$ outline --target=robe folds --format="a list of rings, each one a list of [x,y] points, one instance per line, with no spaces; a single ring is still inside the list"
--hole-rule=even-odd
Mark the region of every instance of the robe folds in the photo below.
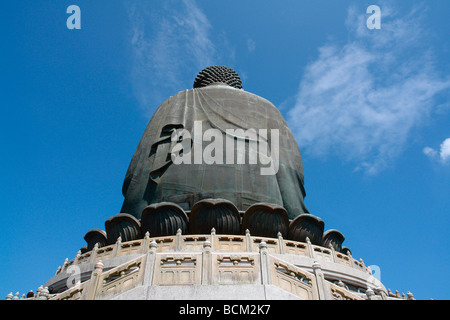
[[[139,219],[144,208],[151,204],[162,202],[172,202],[189,211],[195,203],[204,199],[225,199],[230,201],[240,210],[244,211],[253,204],[264,202],[283,206],[287,210],[289,219],[308,212],[304,202],[305,192],[302,160],[299,148],[293,135],[278,109],[269,101],[254,94],[222,84],[215,84],[204,87],[182,91],[163,102],[156,111],[149,123],[141,139],[133,156],[124,180],[122,191],[125,198],[120,212],[132,214]],[[211,164],[194,162],[195,151],[204,150],[211,142],[196,139],[209,129],[215,129],[223,135],[223,161]],[[277,161],[278,166],[276,174],[263,175],[260,170],[270,166],[265,162],[249,163],[250,153],[256,151],[250,147],[254,142],[251,137],[243,137],[227,133],[227,131],[242,132],[253,128],[257,133],[256,142],[258,146],[264,141],[269,152],[265,154],[270,161]],[[192,163],[173,164],[171,153],[177,141],[172,141],[172,132],[183,129],[191,133]],[[234,163],[227,163],[225,156],[231,151],[226,142],[234,142]],[[276,150],[270,150],[274,144],[272,132],[276,128],[280,134]],[[202,132],[194,137],[195,124],[200,124]],[[259,135],[260,129],[267,129],[267,136]],[[245,143],[241,145],[237,142],[240,138]],[[240,156],[241,161],[236,160]]]

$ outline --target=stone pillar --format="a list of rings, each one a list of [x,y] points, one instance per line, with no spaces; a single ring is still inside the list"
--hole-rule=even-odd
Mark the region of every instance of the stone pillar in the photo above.
[[[330,251],[331,250],[332,261],[335,263],[337,263],[337,259],[336,252],[332,244],[330,242],[329,247]]]
[[[116,241],[115,245],[114,246],[112,255],[113,257],[117,257],[119,254],[121,247],[122,240],[120,236],[119,236]],[[97,244],[96,245],[98,248]]]
[[[101,260],[100,261],[96,263],[95,268],[91,275],[89,282],[85,288],[83,292],[82,299],[85,300],[95,300],[96,293],[101,283],[102,274],[104,266]]]
[[[143,254],[147,254],[149,251],[149,241],[150,235],[148,231],[145,234],[144,238],[141,243],[141,253]]]
[[[268,250],[266,242],[262,241],[259,245],[260,257],[261,277],[263,286],[264,285],[269,284],[271,283],[270,270],[269,258],[268,254]]]
[[[332,300],[330,287],[327,284],[322,271],[321,266],[317,261],[314,261],[313,265],[312,265],[316,280],[317,288],[318,292],[319,300]]]
[[[314,259],[315,258],[314,253],[314,252],[311,241],[310,241],[309,237],[306,237],[306,240],[308,251],[309,258],[310,257]]]
[[[250,233],[250,232],[247,228],[245,231],[246,250],[248,252],[252,252],[252,239]]]
[[[216,232],[215,228],[212,228],[211,231],[211,238],[210,242],[211,246],[211,250],[214,251],[216,250]]]
[[[79,264],[78,263],[79,259],[81,255],[81,251],[80,249],[77,253],[75,258],[74,261],[73,265]]]
[[[280,254],[284,254],[285,252],[285,246],[283,238],[281,232],[278,232],[277,235],[278,240],[279,252]]]
[[[180,251],[182,247],[182,230],[179,228],[177,231],[175,241],[175,251]]]
[[[150,244],[150,248],[146,256],[145,263],[145,267],[143,279],[143,283],[144,287],[147,287],[152,285],[154,270],[156,258],[156,254],[157,244],[155,240],[153,240]]]
[[[91,262],[95,262],[96,257],[97,257],[98,244],[97,242],[91,252],[90,261]],[[64,265],[63,268],[61,269],[64,269]]]
[[[347,252],[347,256],[349,257],[350,266],[353,268],[355,268],[355,263],[353,258],[350,252]]]
[[[68,269],[67,268],[67,266],[69,262],[69,261],[67,257],[64,261],[62,268],[64,270]]]
[[[207,240],[203,243],[202,260],[202,273],[201,284],[204,285],[210,285],[212,280],[212,259],[211,246],[211,242]]]

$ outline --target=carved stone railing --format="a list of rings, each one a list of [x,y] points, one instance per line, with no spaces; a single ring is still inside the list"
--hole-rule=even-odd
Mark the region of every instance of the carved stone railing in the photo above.
[[[182,235],[179,231],[176,236],[157,237],[151,238],[147,233],[143,239],[141,239],[122,243],[120,237],[115,244],[99,248],[95,246],[92,251],[87,252],[83,254],[79,252],[73,260],[64,262],[63,266],[58,268],[56,275],[62,272],[72,265],[80,265],[86,263],[95,263],[96,261],[134,254],[140,254],[148,252],[150,242],[154,240],[157,245],[157,252],[196,251],[202,251],[203,246],[206,241],[210,242],[213,251],[245,252],[258,252],[261,241],[266,242],[268,253],[289,254],[307,256],[315,260],[319,260],[328,261],[352,267],[367,273],[371,273],[362,260],[358,261],[352,258],[350,254],[346,255],[336,251],[331,247],[327,248],[311,244],[311,241],[301,242],[289,240],[284,240],[279,233],[278,238],[271,238],[255,236],[251,236],[247,231],[245,235],[228,235],[216,234],[214,228],[210,234],[202,235]]]
[[[313,266],[313,273],[286,262],[270,253],[280,253],[275,249],[281,245],[276,239],[270,239],[272,243],[266,243],[263,239],[246,236],[217,236],[213,235],[201,235],[184,239],[194,251],[176,250],[162,252],[159,243],[163,246],[168,243],[167,239],[145,237],[139,247],[136,242],[126,246],[123,252],[135,251],[138,246],[141,250],[139,256],[109,270],[105,271],[102,261],[97,262],[89,280],[78,284],[62,293],[51,296],[50,300],[86,300],[109,299],[135,288],[143,288],[143,292],[151,287],[163,286],[206,285],[272,285],[278,287],[299,298],[308,300],[327,299],[341,299],[363,300],[360,296],[325,280],[318,261]],[[241,250],[243,246],[253,247],[256,240],[260,240],[257,250],[247,251]],[[250,242],[245,241],[246,237],[250,237]],[[201,244],[201,251],[196,247]],[[299,245],[300,250],[306,249]],[[176,239],[170,243],[176,244]],[[145,299],[146,293],[141,295]]]

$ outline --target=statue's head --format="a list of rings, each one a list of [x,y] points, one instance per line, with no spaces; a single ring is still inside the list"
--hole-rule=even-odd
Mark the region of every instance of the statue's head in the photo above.
[[[222,66],[211,66],[202,70],[197,76],[194,82],[194,88],[200,88],[205,87],[214,83],[223,83],[230,86],[238,89],[242,89],[242,84],[239,76],[237,72],[232,69],[228,67]]]

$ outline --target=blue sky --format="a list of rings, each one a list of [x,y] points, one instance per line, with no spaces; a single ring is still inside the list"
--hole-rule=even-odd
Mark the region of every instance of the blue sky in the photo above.
[[[338,229],[346,236],[345,245],[351,249],[354,257],[381,268],[381,282],[394,291],[411,292],[419,299],[449,299],[449,280],[445,275],[449,268],[450,158],[450,42],[449,2],[445,0],[425,1],[229,1],[119,1],[93,0],[49,1],[24,0],[3,2],[1,13],[1,133],[2,139],[1,178],[0,294],[34,291],[52,277],[65,258],[72,259],[84,243],[83,236],[91,228],[104,228],[104,220],[120,212],[123,199],[121,187],[129,162],[151,116],[162,101],[179,91],[191,88],[196,74],[208,65],[227,65],[240,73],[244,89],[268,99],[278,107],[289,124],[300,146],[305,174],[306,204],[311,213],[322,218],[326,229]],[[81,8],[81,30],[68,30],[66,8],[73,3]],[[378,5],[381,10],[381,29],[369,30],[366,25],[368,5]]]

